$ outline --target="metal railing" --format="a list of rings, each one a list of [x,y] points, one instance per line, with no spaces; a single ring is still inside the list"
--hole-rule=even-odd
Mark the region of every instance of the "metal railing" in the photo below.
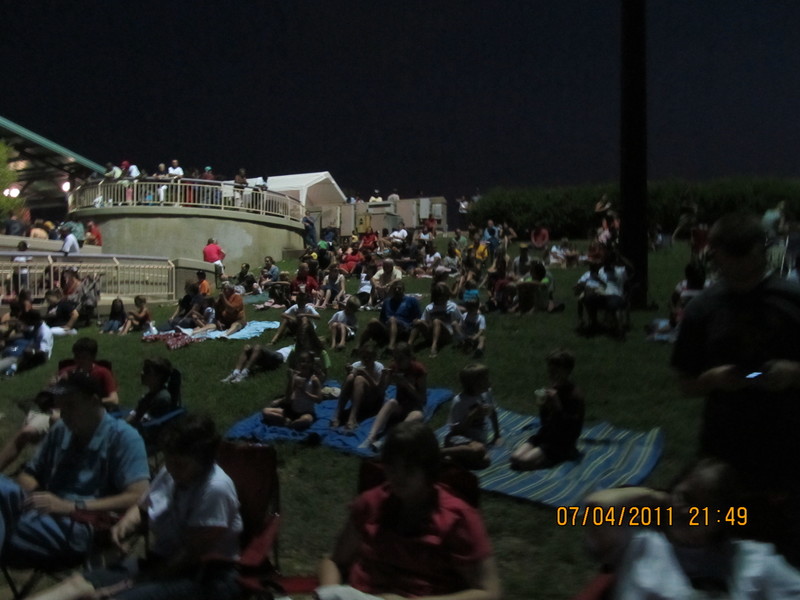
[[[58,286],[62,272],[70,267],[76,269],[79,277],[92,276],[99,279],[101,294],[126,297],[140,295],[155,299],[170,300],[176,298],[175,265],[167,258],[132,256],[68,256],[38,252],[0,252],[0,278],[2,282],[4,295],[11,295],[22,289],[28,289],[34,298],[42,298],[46,291]],[[25,257],[29,262],[12,262],[15,257]]]
[[[124,206],[185,207],[230,210],[265,216],[280,217],[293,221],[301,221],[304,213],[303,204],[291,197],[262,189],[223,182],[191,179],[169,180],[150,178],[131,180],[105,180],[82,185],[70,194],[70,210]]]

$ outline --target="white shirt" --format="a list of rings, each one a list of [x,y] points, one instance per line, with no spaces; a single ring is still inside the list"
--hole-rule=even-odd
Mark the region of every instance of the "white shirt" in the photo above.
[[[239,538],[242,528],[238,497],[232,480],[216,463],[208,477],[187,488],[178,488],[169,472],[164,467],[154,478],[147,498],[146,505],[150,522],[150,530],[154,536],[153,552],[160,557],[170,558],[186,545],[186,528],[216,527],[224,530],[213,547],[203,548],[204,552],[216,554],[231,560],[238,558]]]
[[[169,175],[173,177],[183,177],[184,173],[183,168],[179,166],[175,167],[169,166],[168,171]]]
[[[37,352],[45,353],[49,359],[51,356],[54,344],[54,337],[50,327],[46,323],[42,323],[35,335],[33,344]]]
[[[396,231],[391,232],[389,236],[391,240],[392,239],[397,239],[403,241],[407,238],[408,234],[407,229],[401,228]]]
[[[606,284],[605,291],[606,295],[611,295],[624,296],[624,285],[627,279],[627,269],[623,266],[618,266],[613,268],[613,272],[609,272],[602,268],[599,272],[600,279]]]
[[[76,237],[73,233],[69,233],[64,239],[61,251],[67,254],[80,253],[80,247],[78,241]]]
[[[348,315],[343,309],[334,313],[330,319],[328,323],[330,325],[334,323],[341,323],[345,324],[348,328],[354,331],[356,330],[358,325],[357,316],[355,313]]]
[[[369,376],[377,383],[380,382],[381,375],[384,369],[384,365],[378,361],[374,361],[372,370],[367,369],[361,361],[358,361],[352,364],[352,370],[354,371],[360,368],[368,372]]]

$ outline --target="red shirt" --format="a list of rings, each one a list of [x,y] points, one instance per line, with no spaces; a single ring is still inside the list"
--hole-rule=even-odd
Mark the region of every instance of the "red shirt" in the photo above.
[[[395,529],[400,508],[399,501],[389,493],[389,487],[385,484],[362,493],[351,505],[351,518],[361,538],[357,555],[348,575],[348,582],[352,587],[370,594],[392,593],[405,597],[445,595],[468,589],[469,583],[459,574],[459,569],[474,567],[491,554],[491,545],[480,514],[477,510],[439,485],[433,486],[436,495],[430,518],[425,522],[420,522],[419,532],[402,532]]]
[[[206,245],[203,249],[203,258],[205,262],[213,263],[224,258],[225,254],[220,246],[214,243]]]
[[[103,389],[103,398],[107,397],[117,390],[117,385],[114,377],[111,371],[107,368],[94,362],[88,375],[101,384]],[[65,367],[58,372],[58,378],[61,379],[77,369],[77,366],[73,364]]]
[[[310,275],[306,275],[304,278],[296,277],[290,282],[290,290],[293,295],[300,291],[300,285],[305,285],[305,291],[310,294],[313,291],[319,289],[319,285],[315,278]]]
[[[397,373],[401,373],[412,385],[416,389],[421,379],[427,375],[427,371],[424,365],[418,361],[412,360],[405,371],[401,371],[393,361],[391,368]],[[422,411],[427,398],[423,398],[421,403],[402,387],[398,387],[396,393],[396,400],[406,412],[417,410]]]

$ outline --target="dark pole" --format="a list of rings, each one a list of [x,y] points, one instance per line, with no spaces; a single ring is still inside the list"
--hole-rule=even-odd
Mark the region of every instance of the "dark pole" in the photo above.
[[[632,263],[635,269],[635,278],[638,284],[634,289],[631,299],[632,308],[644,308],[647,302],[648,278],[647,176],[646,62],[646,0],[621,0],[621,120],[620,143],[620,188],[622,215],[621,238],[621,251]]]

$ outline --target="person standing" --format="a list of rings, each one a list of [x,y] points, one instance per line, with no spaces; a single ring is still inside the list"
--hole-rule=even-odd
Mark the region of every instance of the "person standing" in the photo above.
[[[730,214],[719,219],[711,229],[709,237],[710,254],[718,269],[719,281],[696,297],[686,307],[671,361],[684,395],[705,397],[699,440],[700,454],[725,460],[739,471],[748,489],[763,496],[771,493],[790,498],[784,505],[790,513],[782,516],[781,530],[788,535],[793,532],[790,551],[800,560],[800,470],[786,467],[785,458],[800,455],[800,402],[800,344],[800,288],[768,271],[763,229],[758,218],[747,214]]]
[[[223,249],[217,244],[217,240],[210,238],[207,240],[207,244],[203,249],[203,261],[214,264],[217,274],[221,277],[225,277],[225,271],[223,261],[226,255]]]

